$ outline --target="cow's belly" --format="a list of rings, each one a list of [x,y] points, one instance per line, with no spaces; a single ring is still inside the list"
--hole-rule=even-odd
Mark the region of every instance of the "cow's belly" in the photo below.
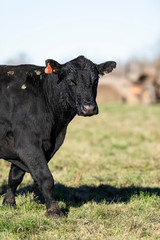
[[[23,162],[21,162],[21,161],[16,153],[14,149],[14,139],[12,135],[8,135],[7,137],[0,141],[0,158],[1,158],[8,161],[12,163],[23,170],[29,172],[28,168],[25,166]]]
[[[8,159],[17,159],[18,157],[15,151],[14,150],[14,138],[12,134],[12,132],[7,132],[6,136],[1,137],[0,142],[0,158],[3,158],[7,160]]]

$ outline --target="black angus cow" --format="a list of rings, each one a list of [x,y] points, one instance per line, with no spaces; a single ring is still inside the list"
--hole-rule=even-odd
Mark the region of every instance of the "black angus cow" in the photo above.
[[[74,118],[77,113],[80,116],[91,116],[99,113],[96,100],[97,89],[99,74],[109,73],[116,67],[116,63],[112,61],[97,65],[80,55],[79,57],[62,65],[53,60],[46,60],[47,68],[31,65],[9,66],[0,66],[0,158],[4,159],[12,163],[9,175],[7,192],[3,203],[7,205],[15,205],[15,192],[19,184],[22,182],[25,172],[29,172],[42,193],[45,200],[47,209],[46,216],[58,217],[63,215],[53,196],[54,181],[47,164],[62,144],[64,140],[68,124]]]

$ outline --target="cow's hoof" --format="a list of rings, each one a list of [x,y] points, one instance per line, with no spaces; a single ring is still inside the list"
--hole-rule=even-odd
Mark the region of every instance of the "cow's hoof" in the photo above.
[[[58,218],[63,217],[64,217],[64,216],[63,212],[59,211],[57,211],[47,210],[45,214],[46,217]]]
[[[13,207],[17,206],[16,205],[16,204],[15,200],[11,199],[5,199],[4,197],[3,204],[4,206]]]

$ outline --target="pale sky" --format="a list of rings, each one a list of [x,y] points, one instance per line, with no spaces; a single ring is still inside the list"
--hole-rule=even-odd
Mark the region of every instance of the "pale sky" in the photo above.
[[[29,63],[40,65],[44,65],[44,59],[51,58],[63,63],[80,55],[84,55],[93,61],[99,63],[107,60],[126,61],[131,58],[137,57],[146,58],[150,58],[159,53],[160,54],[160,27],[160,0],[25,0],[0,0],[0,64],[5,64],[7,60],[16,58],[19,54],[24,53],[28,56]]]

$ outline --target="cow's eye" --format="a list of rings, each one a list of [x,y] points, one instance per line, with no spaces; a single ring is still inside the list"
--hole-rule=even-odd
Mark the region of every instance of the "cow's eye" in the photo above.
[[[70,79],[69,78],[68,83],[69,85],[74,86],[76,85],[76,82],[74,80]]]

